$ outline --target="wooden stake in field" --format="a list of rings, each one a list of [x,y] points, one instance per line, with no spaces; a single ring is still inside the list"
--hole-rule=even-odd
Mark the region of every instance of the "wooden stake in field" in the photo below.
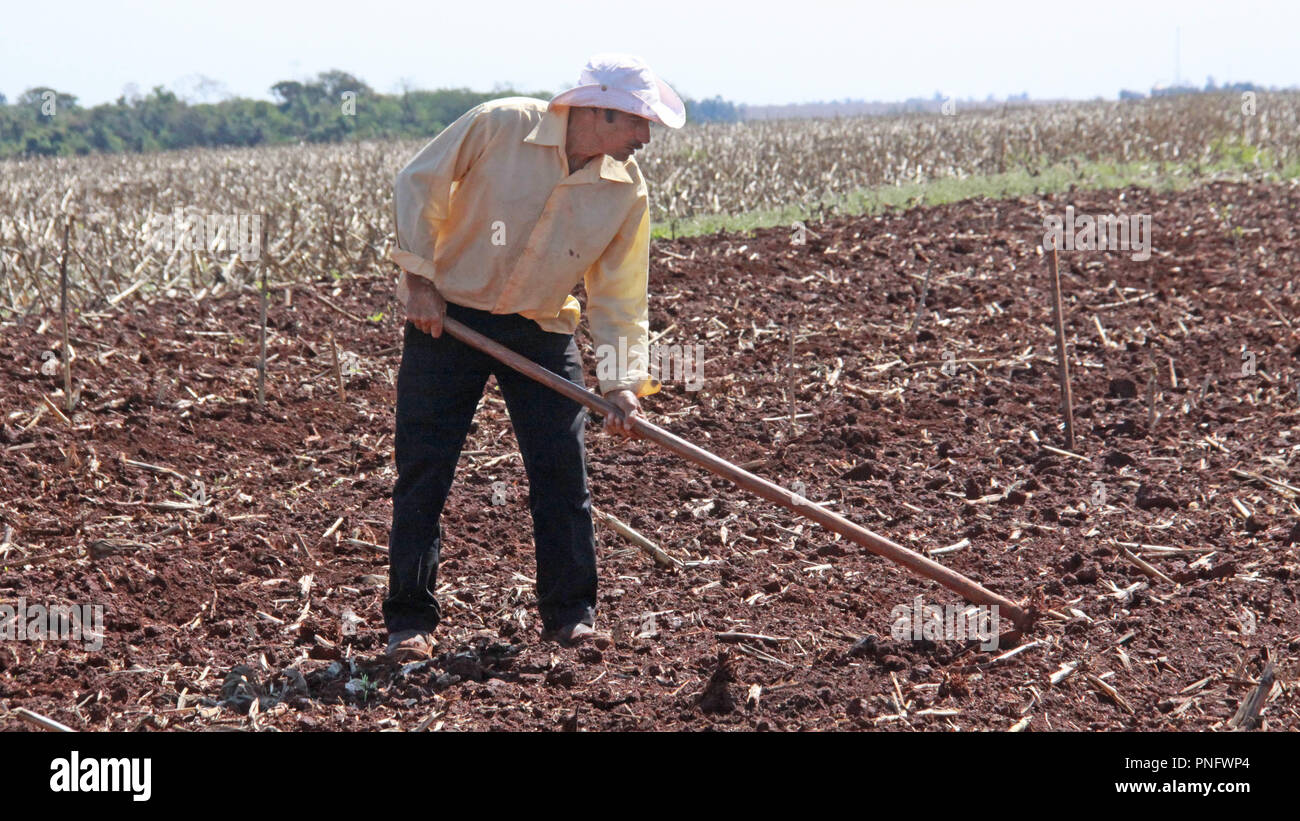
[[[795,342],[796,324],[791,320],[788,326],[788,338],[789,342],[788,351],[787,381],[790,434],[793,438],[796,433],[796,405],[795,392],[796,388],[795,365]]]
[[[346,393],[341,368],[340,355],[336,339],[331,332],[329,337],[333,353],[333,368],[336,381],[338,396],[340,402],[346,402]]]
[[[712,454],[635,415],[630,421],[633,434],[651,441],[765,499],[788,509],[876,553],[944,586],[971,602],[995,607],[1022,632],[1032,627],[1033,615],[1007,598],[991,591],[969,578],[926,557],[856,524],[826,508]],[[613,404],[583,387],[545,369],[528,359],[447,316],[444,320],[444,332],[604,416],[622,414]]]
[[[1054,237],[1051,246],[1051,280],[1055,327],[1058,349],[1062,413],[1064,419],[1066,448],[1074,451],[1074,426],[1072,408],[1072,398],[1066,341],[1063,319],[1063,307],[1059,274],[1058,253]]]
[[[1156,403],[1157,385],[1157,367],[1153,361],[1148,384],[1148,435],[1153,435],[1157,419]]]
[[[908,336],[914,339],[918,332],[920,322],[923,314],[930,285],[931,273],[931,269],[927,267],[926,273],[914,317],[908,332]]]
[[[259,263],[261,277],[260,284],[260,353],[258,367],[258,377],[257,400],[259,407],[265,405],[266,347],[267,315],[268,292],[267,285],[267,265],[264,259]],[[262,227],[260,256],[268,253],[266,241],[266,226],[264,222]]]
[[[70,230],[72,218],[69,214],[65,219],[60,266],[60,308],[62,316],[62,342],[65,407],[66,413],[70,415],[74,408],[74,398],[72,393],[71,364],[68,311],[67,284],[67,266]]]

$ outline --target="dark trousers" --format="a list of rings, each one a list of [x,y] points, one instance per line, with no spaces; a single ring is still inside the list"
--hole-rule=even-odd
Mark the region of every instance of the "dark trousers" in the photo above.
[[[436,339],[407,323],[404,329],[404,346],[397,382],[395,457],[398,475],[393,494],[393,520],[390,535],[389,594],[382,606],[388,632],[410,629],[431,630],[440,622],[440,608],[434,596],[442,538],[440,519],[463,444],[489,374],[495,374],[517,439],[527,476],[537,565],[537,593],[543,628],[552,629],[580,621],[594,626],[597,580],[594,538],[585,460],[586,408],[444,333]],[[448,303],[447,315],[571,381],[584,385],[580,355],[572,335],[545,332],[533,321],[517,314],[497,315]],[[486,489],[483,503],[492,504]]]

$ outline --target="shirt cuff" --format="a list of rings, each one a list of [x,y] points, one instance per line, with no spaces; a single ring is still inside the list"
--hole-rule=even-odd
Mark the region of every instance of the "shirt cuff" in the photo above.
[[[395,247],[390,253],[390,259],[407,272],[424,277],[432,281],[434,277],[434,267],[433,262],[410,252]]]
[[[401,267],[408,274],[425,278],[428,282],[433,283],[433,263],[415,254],[399,249],[393,249],[390,253],[390,259]],[[410,291],[407,282],[406,276],[399,276],[396,291],[396,296],[399,303],[405,310],[409,304]]]
[[[660,391],[662,385],[658,380],[648,377],[632,378],[621,380],[600,381],[601,395],[606,395],[612,391],[625,389],[634,392],[637,398],[648,396]]]

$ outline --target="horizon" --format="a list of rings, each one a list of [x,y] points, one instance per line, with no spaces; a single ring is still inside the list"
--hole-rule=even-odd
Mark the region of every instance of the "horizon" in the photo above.
[[[36,8],[15,8],[0,39],[0,90],[11,102],[28,89],[47,86],[74,96],[86,109],[163,86],[191,104],[236,97],[273,101],[272,84],[308,80],[327,70],[344,70],[383,94],[447,88],[557,92],[574,83],[589,54],[605,50],[637,53],[682,96],[700,100],[720,97],[739,106],[760,107],[852,102],[890,104],[914,100],[1003,101],[1026,94],[1033,101],[1115,100],[1122,90],[1149,93],[1152,89],[1247,82],[1269,89],[1296,89],[1300,79],[1286,34],[1300,25],[1300,7],[1277,2],[1236,4],[1227,10],[1213,3],[1155,2],[1124,10],[1120,25],[1111,17],[1078,19],[1065,11],[1016,0],[991,9],[934,1],[901,9],[833,0],[811,0],[795,12],[735,14],[723,7],[667,0],[655,19],[673,23],[610,36],[598,4],[578,1],[544,12],[518,0],[503,1],[492,30],[502,45],[495,56],[480,47],[491,38],[462,36],[480,25],[471,9],[402,7],[388,0],[370,3],[365,19],[403,19],[392,34],[365,34],[364,21],[342,2],[265,4],[233,0],[216,16],[154,0],[138,0],[113,7],[73,0],[58,33],[61,49],[47,48],[48,13]],[[455,29],[446,48],[422,32]],[[560,44],[544,53],[531,53],[538,37]],[[425,66],[404,54],[432,51]],[[778,44],[782,60],[764,53]],[[139,44],[124,53],[123,42]]]

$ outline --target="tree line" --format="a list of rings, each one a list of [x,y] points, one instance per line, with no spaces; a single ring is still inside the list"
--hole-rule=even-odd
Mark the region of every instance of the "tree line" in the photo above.
[[[102,152],[143,152],[194,147],[243,146],[300,142],[330,142],[382,138],[430,138],[478,103],[505,96],[526,96],[548,99],[554,94],[545,91],[523,92],[510,88],[478,93],[469,89],[408,90],[398,94],[381,94],[348,72],[333,70],[319,73],[313,81],[282,81],[269,88],[274,101],[233,98],[214,103],[190,103],[162,86],[155,86],[149,94],[90,107],[79,106],[76,96],[44,86],[27,90],[11,103],[0,93],[0,157],[79,155]],[[685,99],[688,122],[737,121],[737,107],[720,97],[699,101]]]

